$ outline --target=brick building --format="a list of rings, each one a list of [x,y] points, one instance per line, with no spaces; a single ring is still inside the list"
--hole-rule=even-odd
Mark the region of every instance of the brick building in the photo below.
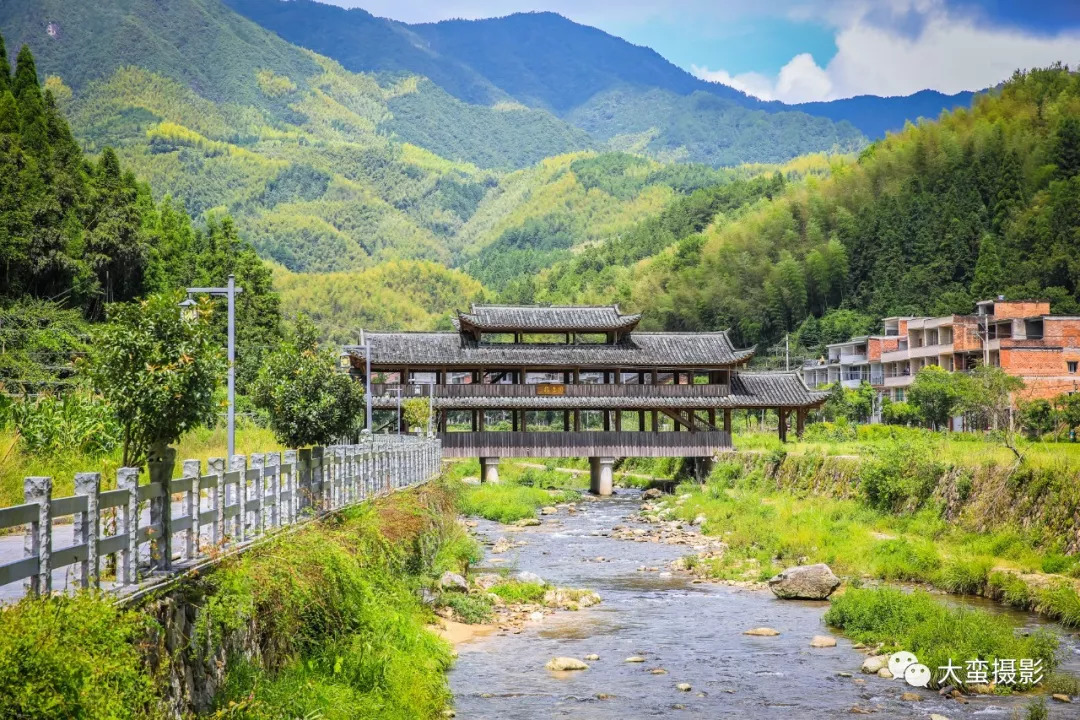
[[[1026,386],[1017,399],[1050,398],[1063,393],[1080,392],[1080,316],[1051,315],[1049,302],[1044,300],[1007,300],[1000,298],[976,303],[975,314],[934,317],[892,317],[883,319],[883,333],[827,346],[827,356],[821,360],[806,363],[801,370],[807,385],[812,388],[838,382],[854,388],[865,378],[881,396],[895,401],[904,401],[917,372],[928,365],[937,365],[951,372],[971,370],[979,364],[996,366],[1023,380]]]

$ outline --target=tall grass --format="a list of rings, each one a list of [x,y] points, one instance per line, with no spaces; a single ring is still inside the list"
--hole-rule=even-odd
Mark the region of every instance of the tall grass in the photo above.
[[[78,472],[101,472],[103,488],[114,487],[116,471],[121,465],[120,449],[116,449],[104,455],[90,455],[76,450],[58,451],[48,453],[28,452],[17,434],[11,430],[0,430],[0,508],[23,502],[23,480],[29,476],[52,476],[54,485],[54,496],[65,496],[74,493],[74,475]],[[183,436],[177,446],[177,475],[181,472],[182,461],[186,459],[199,459],[204,462],[211,457],[222,457],[226,455],[227,442],[225,429],[200,427]],[[236,442],[238,454],[249,454],[253,452],[271,452],[283,449],[269,430],[250,423],[241,423],[237,429]]]
[[[883,653],[905,650],[914,653],[920,662],[933,670],[934,686],[944,684],[940,669],[949,661],[963,668],[958,672],[961,682],[966,678],[965,663],[969,660],[984,660],[992,667],[995,659],[1030,659],[1042,662],[1042,673],[1048,677],[1058,663],[1056,653],[1058,642],[1054,634],[1042,629],[1022,636],[1007,618],[980,610],[948,607],[925,592],[906,593],[895,589],[852,589],[833,599],[824,618],[825,622],[844,631],[851,638],[869,645],[884,643]]]

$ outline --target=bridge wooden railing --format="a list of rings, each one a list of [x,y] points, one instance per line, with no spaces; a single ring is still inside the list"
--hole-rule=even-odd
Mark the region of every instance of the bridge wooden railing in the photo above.
[[[439,473],[441,458],[439,439],[392,435],[369,437],[365,443],[233,456],[226,471],[225,458],[211,458],[204,469],[201,460],[184,460],[181,477],[172,479],[171,462],[162,478],[139,485],[139,468],[120,468],[117,472],[117,489],[102,491],[100,472],[76,473],[74,497],[52,498],[52,477],[27,477],[24,482],[25,504],[0,509],[0,530],[24,526],[24,552],[19,559],[0,558],[0,587],[23,580],[27,593],[48,594],[53,590],[54,571],[72,567],[76,587],[102,587],[102,559],[115,555],[116,579],[109,589],[125,593],[146,579],[163,577],[239,548],[280,529],[404,487],[423,483]],[[73,520],[72,544],[61,548],[53,548],[54,521],[69,517]],[[107,515],[115,518],[114,532],[105,536]]]
[[[479,432],[447,432],[439,435],[444,457],[530,457],[537,458],[560,457],[702,457],[712,455],[715,451],[731,449],[731,434],[723,431],[693,432],[651,432],[623,431],[539,432],[483,431]]]
[[[400,389],[402,398],[432,396],[441,398],[490,397],[535,397],[539,396],[637,398],[725,397],[730,394],[730,386],[726,384],[687,384],[681,385],[623,384],[573,384],[551,383],[523,384],[459,384],[443,385],[421,384],[392,384],[376,383],[372,385],[372,397],[395,397]]]

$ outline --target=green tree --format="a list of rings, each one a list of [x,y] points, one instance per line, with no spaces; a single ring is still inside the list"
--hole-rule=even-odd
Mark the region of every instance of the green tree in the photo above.
[[[1080,173],[1080,120],[1074,114],[1066,114],[1062,119],[1055,134],[1054,151],[1058,174],[1061,178],[1068,178]]]
[[[959,410],[968,415],[976,425],[989,429],[1009,428],[1009,418],[1013,405],[1012,400],[1013,394],[1025,387],[1022,380],[1007,373],[999,367],[980,365],[968,377],[968,381],[962,384]]]
[[[405,427],[410,430],[414,428],[419,428],[423,431],[426,431],[429,423],[430,407],[429,400],[424,398],[409,398],[402,401],[402,413],[404,417]]]
[[[1059,421],[1059,413],[1047,399],[1036,399],[1023,404],[1019,409],[1018,418],[1020,426],[1030,438],[1035,439],[1047,434],[1053,432]]]
[[[948,426],[949,419],[954,416],[959,408],[964,393],[962,385],[967,379],[965,375],[948,372],[936,365],[931,365],[922,369],[917,373],[909,393],[909,401],[936,430]]]
[[[99,331],[83,368],[91,383],[113,409],[122,428],[123,462],[125,466],[140,466],[152,450],[156,453],[196,426],[213,422],[215,415],[213,394],[225,372],[223,356],[208,323],[209,306],[199,306],[197,319],[182,319],[179,304],[182,294],[155,294],[139,302],[114,304],[109,309],[109,320]]]
[[[284,341],[267,356],[253,386],[253,396],[256,406],[268,412],[271,430],[282,444],[291,447],[326,444],[353,433],[358,429],[363,411],[363,391],[360,384],[336,369],[337,355],[329,350],[323,351],[318,348],[316,328],[306,317],[300,316]]]
[[[994,297],[1004,289],[1006,283],[998,239],[992,233],[984,233],[980,242],[978,257],[976,261],[971,293],[980,300]]]

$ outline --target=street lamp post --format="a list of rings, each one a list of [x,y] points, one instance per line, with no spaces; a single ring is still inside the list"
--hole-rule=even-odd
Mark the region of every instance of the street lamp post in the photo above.
[[[195,294],[205,294],[217,297],[226,297],[228,302],[227,341],[228,364],[227,379],[227,452],[230,459],[235,453],[235,357],[236,353],[235,342],[235,298],[237,294],[242,293],[243,289],[235,285],[235,275],[229,274],[226,287],[201,287],[187,288],[188,300],[180,304],[185,307],[189,307],[191,303],[191,296]]]

